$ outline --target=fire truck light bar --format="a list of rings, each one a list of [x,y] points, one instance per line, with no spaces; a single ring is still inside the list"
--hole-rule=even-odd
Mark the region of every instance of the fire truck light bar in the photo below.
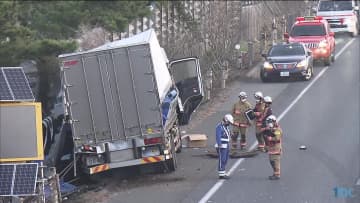
[[[319,20],[317,21],[323,20],[323,17],[321,16],[307,16],[303,17],[298,17],[297,16],[296,21],[310,21]]]

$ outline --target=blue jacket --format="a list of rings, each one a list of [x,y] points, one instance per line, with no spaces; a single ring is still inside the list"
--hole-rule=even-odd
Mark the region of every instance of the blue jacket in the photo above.
[[[218,148],[228,148],[228,146],[230,139],[230,132],[229,127],[227,127],[221,122],[217,125],[216,130],[216,142],[215,147]]]

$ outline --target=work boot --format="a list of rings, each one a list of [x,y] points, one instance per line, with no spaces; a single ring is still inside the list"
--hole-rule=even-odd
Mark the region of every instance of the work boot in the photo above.
[[[230,176],[226,175],[222,176],[219,176],[219,179],[230,179]]]
[[[268,177],[270,178],[268,179],[273,180],[279,180],[280,178],[280,176],[277,176],[273,175]]]

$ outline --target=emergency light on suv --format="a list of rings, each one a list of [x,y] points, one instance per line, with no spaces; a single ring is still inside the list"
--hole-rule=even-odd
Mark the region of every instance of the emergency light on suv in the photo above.
[[[334,33],[330,31],[329,23],[320,16],[307,16],[305,17],[297,17],[295,22],[290,30],[290,34],[286,33],[284,35],[285,40],[289,43],[293,43],[296,42],[300,43],[304,43],[306,47],[312,51],[313,56],[314,60],[322,60],[326,65],[330,65],[331,62],[334,61],[335,57],[334,55],[335,45]]]

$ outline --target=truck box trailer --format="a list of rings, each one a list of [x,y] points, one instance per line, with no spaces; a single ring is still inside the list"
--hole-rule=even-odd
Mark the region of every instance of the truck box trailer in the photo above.
[[[92,174],[115,168],[161,162],[170,170],[176,170],[176,151],[181,150],[181,139],[179,125],[187,124],[193,111],[198,107],[203,97],[203,91],[199,61],[196,57],[185,58],[173,61],[169,61],[164,50],[160,46],[153,29],[144,32],[129,38],[112,42],[88,51],[59,55],[63,87],[63,102],[65,110],[65,120],[70,125],[74,146],[74,152],[73,157],[76,169],[80,169],[87,173]]]

